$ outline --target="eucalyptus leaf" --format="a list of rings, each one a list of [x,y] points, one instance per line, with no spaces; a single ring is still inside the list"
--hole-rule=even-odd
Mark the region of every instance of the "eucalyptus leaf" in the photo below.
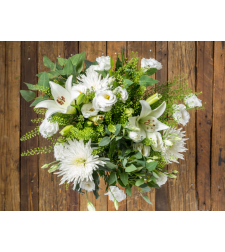
[[[38,97],[37,97],[30,106],[30,107],[35,106],[40,102],[48,99],[48,96],[46,95],[42,95]]]
[[[149,77],[145,75],[142,75],[140,79],[140,84],[141,86],[145,86],[145,87],[153,85],[159,82],[159,81]]]
[[[144,193],[151,191],[151,188],[147,186],[148,187],[142,188],[141,192]]]
[[[71,61],[69,60],[68,59],[65,65],[63,70],[65,75],[69,76],[70,75],[72,74],[73,70],[73,66]]]
[[[110,169],[113,169],[117,168],[117,165],[114,164],[108,161],[103,161],[107,164],[104,165]]]
[[[109,177],[109,184],[111,184],[111,185],[117,181],[117,177],[115,172],[112,172]]]
[[[148,197],[147,196],[143,196],[142,194],[143,199],[148,203],[152,205],[152,204]]]
[[[131,189],[129,185],[127,185],[125,189],[125,191],[130,197],[131,195]]]
[[[45,88],[50,88],[49,82],[49,78],[47,72],[43,72],[40,77],[38,81],[38,85],[43,86]]]
[[[56,59],[58,59],[58,63],[62,66],[63,66],[67,63],[68,59],[63,58],[59,57]],[[60,69],[59,68],[59,70],[60,70]]]
[[[138,179],[135,183],[136,186],[140,186],[140,185],[144,184],[144,178],[140,178],[142,179]]]
[[[117,135],[120,133],[121,128],[121,124],[117,124],[116,127],[116,132],[115,130],[114,134]]]
[[[151,68],[144,73],[147,74],[149,76],[153,75],[157,70],[157,68]]]
[[[27,102],[31,101],[35,98],[36,94],[32,91],[22,90],[20,90],[20,92],[22,96]]]
[[[154,172],[152,173],[155,178],[159,178],[159,176]]]
[[[101,140],[99,143],[99,146],[105,146],[109,144],[111,140],[109,137],[105,137],[102,139]]]
[[[156,167],[158,163],[157,161],[152,161],[154,162],[146,162],[146,167],[149,171],[153,171]]]
[[[116,126],[111,124],[108,125],[108,130],[113,133],[116,131]]]
[[[132,163],[130,166],[126,167],[125,172],[131,172],[137,170],[137,169]]]
[[[56,66],[46,55],[45,57],[44,55],[43,60],[44,65],[52,70],[54,70]]]
[[[128,174],[124,173],[121,173],[120,176],[120,178],[124,185],[126,186],[128,182]]]
[[[133,81],[132,81],[128,79],[124,79],[123,87],[126,89],[131,85],[133,84]]]

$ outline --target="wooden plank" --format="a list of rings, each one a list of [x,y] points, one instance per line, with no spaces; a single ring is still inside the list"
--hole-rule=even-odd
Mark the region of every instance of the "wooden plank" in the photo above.
[[[21,211],[33,210],[37,211],[39,207],[38,190],[38,156],[34,155],[35,156],[21,157]],[[38,68],[37,63],[37,42],[22,42],[22,56],[21,61],[22,67],[21,90],[29,90],[24,82],[33,84],[37,84],[37,78],[36,76]],[[21,99],[21,136],[25,135],[29,131],[33,130],[36,124],[32,123],[31,120],[37,118],[37,115],[30,106],[30,103],[26,102],[22,97]],[[32,148],[32,149],[38,146],[38,137],[34,137],[26,141],[21,142],[21,153]]]
[[[152,189],[150,192],[146,193],[152,203],[152,205],[151,205],[144,201],[144,199],[143,199],[135,188],[132,188],[132,197],[127,196],[127,210],[130,211],[154,211],[155,209],[155,189]],[[138,56],[140,59],[145,58],[155,58],[155,42],[153,41],[148,41],[143,42],[140,41],[136,42],[128,42],[128,58],[132,51],[134,52],[138,52]],[[151,77],[155,78],[155,74]]]
[[[21,73],[20,69],[21,63],[21,42],[0,42],[0,69],[1,73],[0,82],[0,116],[1,130],[0,153],[1,157],[0,176],[1,177],[0,182],[0,210],[12,211],[10,210],[19,211],[20,209],[20,91],[20,80]]]
[[[212,113],[213,73],[213,42],[209,41],[209,42],[200,41],[202,42],[197,42],[197,79],[196,92],[204,92],[198,97],[207,103],[204,105],[205,109],[197,113],[197,139],[196,137],[197,145],[197,182],[198,202],[199,210],[211,210],[210,189],[210,185],[211,153],[211,141],[212,119]]]
[[[59,177],[53,173],[48,173],[47,169],[42,169],[40,168],[43,164],[52,162],[54,159],[53,151],[52,153],[40,155],[39,158],[39,210],[48,210],[46,211],[53,210],[66,210],[67,208],[66,192],[65,185],[60,185],[59,187],[60,181],[60,177]],[[43,56],[46,55],[50,60],[55,61],[57,57],[64,57],[64,42],[39,42],[38,47],[38,69],[40,73],[49,69],[44,66],[43,61]],[[43,138],[44,137],[39,136],[39,147],[49,146],[50,142]]]
[[[156,79],[160,81],[160,83],[163,83],[167,81],[168,79],[168,42],[166,41],[157,41],[156,44],[156,60],[162,63],[163,67],[161,70],[156,72]],[[168,193],[168,185],[167,183],[163,185],[158,189],[156,189],[156,198],[155,205],[156,211],[166,211],[170,210],[169,200]],[[168,169],[168,167],[165,168]]]
[[[87,41],[89,42],[81,41],[83,42],[79,42],[79,53],[85,51],[85,59],[89,60],[90,61],[95,61],[96,58],[102,56],[106,55],[106,42],[104,41],[94,42],[96,41]],[[107,196],[104,195],[105,191],[105,184],[103,179],[101,179],[99,187],[100,187],[99,192],[99,197],[96,201],[95,197],[92,192],[88,194],[89,199],[93,204],[96,208],[97,211],[107,211]],[[85,211],[87,210],[87,206],[86,195],[80,195],[80,209],[81,211]]]
[[[225,42],[216,41],[214,44],[214,76],[213,99],[213,115],[212,136],[211,175],[211,192],[212,206],[211,210],[218,211],[225,211],[225,149],[225,129],[224,125],[225,121],[225,105],[224,101],[225,85]]]
[[[79,193],[78,193],[72,189],[72,185],[71,184],[66,192],[67,206],[67,211],[79,211]],[[79,53],[79,45],[78,41],[71,41],[73,42],[66,41],[68,42],[64,42],[64,57],[67,58],[68,58],[78,53]]]
[[[114,63],[115,66],[116,62],[116,61],[118,53],[122,53],[122,52],[124,48],[125,58],[126,56],[126,41],[110,41],[108,42],[107,43],[107,56],[112,56]],[[119,203],[119,211],[126,211],[126,199]],[[116,211],[114,206],[114,202],[108,199],[108,211]],[[123,190],[125,189],[123,188],[122,188],[119,184],[119,188]]]
[[[190,139],[187,141],[187,145],[188,151],[184,155],[185,160],[179,160],[179,164],[174,163],[169,165],[169,170],[173,170],[175,169],[179,171],[178,175],[176,179],[171,179],[168,181],[169,195],[170,208],[172,211],[179,210],[183,211],[186,210],[197,210],[196,193],[196,182],[195,178],[196,170],[196,164],[195,162],[196,156],[195,137],[196,139],[195,120],[195,112],[194,110],[189,113],[191,117],[187,126],[183,127],[186,132],[186,136]],[[188,83],[194,93],[195,91],[195,42],[168,42],[168,79],[183,73],[188,75]]]

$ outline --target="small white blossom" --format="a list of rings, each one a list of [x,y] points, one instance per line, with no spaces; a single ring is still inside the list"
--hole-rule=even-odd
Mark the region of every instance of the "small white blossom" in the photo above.
[[[152,142],[151,147],[152,145],[153,150],[156,151],[161,152],[163,148],[163,142],[161,134],[158,132],[154,132],[152,133],[148,133],[147,136]]]
[[[60,160],[64,159],[64,153],[65,147],[65,143],[56,143],[54,147],[54,158],[55,156],[56,160]]]
[[[95,211],[95,208],[93,204],[89,201],[87,203],[87,210],[90,211]]]
[[[152,58],[148,59],[143,58],[141,61],[141,67],[146,69],[147,70],[151,68],[156,68],[157,70],[161,70],[162,68],[162,64],[156,60]]]
[[[142,143],[133,143],[133,145],[132,145],[134,150],[138,150],[140,153],[146,157],[149,157],[150,155],[150,146],[146,145],[145,145]]]
[[[200,107],[202,106],[202,104],[201,100],[197,98],[197,96],[191,93],[192,94],[187,95],[184,99],[185,103],[189,108]]]
[[[156,181],[157,183],[160,187],[167,182],[167,175],[163,174],[159,174],[159,176],[158,174],[159,178],[156,178]]]
[[[84,118],[88,118],[92,116],[96,116],[98,113],[100,111],[94,108],[92,103],[87,103],[89,104],[84,104],[81,109],[82,115],[83,113]]]
[[[58,123],[53,123],[49,122],[47,118],[45,118],[42,122],[42,123],[39,128],[39,131],[41,135],[45,138],[51,137],[52,136],[57,133],[57,132],[59,129]]]
[[[109,192],[104,194],[109,196],[109,200],[113,201],[114,203],[114,198],[115,196],[115,199],[119,202],[120,202],[126,198],[126,195],[123,190],[121,190],[116,186],[112,186],[108,187],[111,189],[109,191],[107,191]],[[111,193],[110,191],[111,190]],[[114,194],[114,197],[113,196]]]
[[[138,132],[133,131],[129,132],[129,138],[135,142],[136,143],[140,142],[144,139],[139,132]]]
[[[103,56],[96,58],[96,60],[98,63],[101,70],[106,70],[106,71],[110,70],[111,66],[110,61],[110,57],[108,56]]]
[[[173,116],[174,120],[178,122],[178,123],[183,125],[184,126],[188,123],[190,118],[190,114],[187,112],[186,107],[184,104],[175,105],[174,103],[173,107],[175,111],[172,116]]]
[[[101,90],[97,91],[93,100],[93,107],[98,110],[105,112],[110,111],[113,105],[117,102],[117,98],[116,97],[113,93],[112,91],[108,90]]]
[[[119,93],[121,95],[121,99],[123,103],[125,103],[129,96],[127,90],[122,88],[123,87],[118,86],[118,87],[114,89],[114,93],[117,94]]]
[[[95,183],[94,182],[89,180],[90,181],[82,181],[80,184],[80,188],[85,190],[89,192],[95,190]]]

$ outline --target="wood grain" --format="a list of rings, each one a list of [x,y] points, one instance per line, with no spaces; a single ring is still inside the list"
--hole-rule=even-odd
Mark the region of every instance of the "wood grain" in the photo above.
[[[1,177],[0,184],[0,193],[1,197],[0,204],[0,210],[12,211],[12,210],[16,211],[20,210],[20,93],[21,69],[20,71],[21,61],[21,42],[0,42],[0,65],[1,69],[0,86],[0,113],[1,133],[0,150],[1,160],[0,173]]]
[[[212,210],[217,211],[225,211],[225,149],[225,129],[224,125],[225,117],[225,105],[224,101],[225,85],[225,42],[220,42],[216,41],[214,44],[214,76],[213,99],[213,114],[212,137],[212,157],[211,164],[211,188]]]
[[[88,42],[82,41],[83,42],[79,42],[79,53],[85,51],[85,59],[86,59],[93,62],[98,57],[107,55],[106,54],[106,43],[105,41],[101,41],[97,42],[93,41]],[[99,198],[96,200],[94,195],[92,192],[88,193],[89,200],[95,207],[97,211],[107,211],[107,196],[104,195],[105,191],[105,184],[103,179],[100,180]],[[86,211],[87,209],[87,204],[86,195],[80,195],[80,210],[82,211]]]
[[[171,179],[168,181],[169,195],[170,209],[173,211],[197,210],[196,191],[196,178],[195,180],[196,172],[196,153],[195,140],[196,136],[195,121],[195,112],[192,110],[190,113],[191,118],[188,124],[184,128],[186,135],[188,139],[187,144],[188,151],[184,155],[184,160],[179,160],[179,164],[172,163],[168,166],[170,170],[177,170],[179,171],[178,175],[176,179]],[[195,91],[195,79],[196,75],[195,70],[195,42],[181,42],[168,42],[168,79],[170,79],[174,76],[182,74],[182,73],[187,74],[188,84],[191,88],[194,93]]]
[[[39,174],[38,170],[38,156],[34,155],[35,156],[21,157],[21,210],[24,211],[34,210],[37,211],[39,210],[38,187],[38,178]],[[22,90],[29,90],[24,82],[32,84],[37,84],[37,79],[36,75],[38,70],[37,62],[37,42],[22,42],[22,53],[21,62],[22,66],[21,87]],[[36,127],[36,124],[32,123],[31,120],[37,118],[37,114],[34,112],[33,107],[30,107],[31,102],[28,103],[26,100],[21,97],[21,136],[32,130]],[[38,137],[34,137],[26,141],[21,142],[21,152],[34,148],[38,146]]]
[[[206,42],[202,41],[197,43],[197,80],[196,91],[201,92],[202,90],[202,95],[198,96],[202,101],[207,103],[204,106],[206,110],[200,110],[197,114],[197,139],[196,137],[197,145],[197,182],[198,200],[199,210],[211,210],[210,190],[211,182],[210,184],[211,154],[211,147],[212,119],[212,105],[213,83],[213,42]]]
[[[154,211],[155,209],[155,189],[152,188],[150,192],[146,193],[152,203],[152,205],[148,204],[140,195],[138,191],[133,186],[132,191],[132,195],[131,197],[127,196],[127,210],[130,211]],[[131,52],[138,52],[138,56],[140,59],[145,58],[155,58],[155,42],[152,41],[148,42],[143,42],[137,41],[139,42],[134,41],[136,42],[128,42],[128,57]],[[155,78],[155,74],[151,76],[153,77],[151,78]]]

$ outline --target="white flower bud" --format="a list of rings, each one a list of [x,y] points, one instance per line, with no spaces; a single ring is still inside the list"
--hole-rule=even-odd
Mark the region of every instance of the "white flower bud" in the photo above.
[[[87,210],[90,211],[95,211],[95,208],[93,204],[89,201],[87,203]]]
[[[117,200],[114,200],[114,206],[117,211],[119,208],[119,204]]]
[[[45,118],[39,128],[39,131],[41,135],[45,138],[51,137],[52,135],[56,134],[59,129],[58,123],[56,122],[57,123],[52,123],[47,120],[47,118]]]

